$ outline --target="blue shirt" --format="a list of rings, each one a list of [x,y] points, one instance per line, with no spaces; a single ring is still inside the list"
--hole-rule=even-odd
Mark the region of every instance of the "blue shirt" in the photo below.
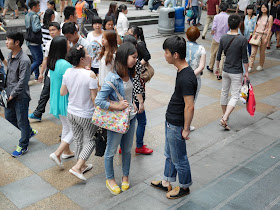
[[[245,16],[244,25],[244,35],[248,41],[250,38],[250,33],[253,33],[254,30],[256,25],[257,20],[257,16],[254,17],[250,19],[249,20],[248,15]]]

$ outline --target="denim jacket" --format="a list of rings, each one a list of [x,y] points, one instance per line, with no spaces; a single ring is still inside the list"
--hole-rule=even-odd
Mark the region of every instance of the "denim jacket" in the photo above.
[[[123,81],[119,75],[114,71],[115,72],[109,72],[105,79],[105,81],[97,95],[95,99],[95,102],[96,106],[100,106],[103,109],[109,109],[110,103],[107,99],[111,100],[112,101],[119,101],[119,100],[115,91],[110,85],[106,83],[106,81],[110,81],[116,88],[122,97],[125,99],[125,94]],[[133,79],[131,78],[130,78],[131,80]]]
[[[40,31],[41,29],[40,16],[36,13],[32,11],[30,11],[25,17],[25,25],[27,30],[30,26],[30,22],[31,20],[32,29],[34,33],[36,33]],[[29,43],[27,40],[27,45],[29,45]]]

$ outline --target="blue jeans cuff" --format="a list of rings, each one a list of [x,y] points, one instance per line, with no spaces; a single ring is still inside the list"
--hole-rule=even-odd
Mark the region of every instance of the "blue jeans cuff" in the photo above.
[[[165,181],[172,182],[176,182],[176,177],[169,177],[163,176],[163,180]]]
[[[182,188],[187,188],[191,186],[192,184],[192,182],[191,182],[187,184],[180,184],[179,182],[179,187]]]

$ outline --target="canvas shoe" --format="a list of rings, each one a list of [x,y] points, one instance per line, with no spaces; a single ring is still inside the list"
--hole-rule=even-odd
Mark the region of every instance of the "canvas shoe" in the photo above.
[[[11,154],[13,157],[19,157],[26,153],[28,150],[28,148],[24,149],[22,147],[18,146],[17,146],[16,150]]]

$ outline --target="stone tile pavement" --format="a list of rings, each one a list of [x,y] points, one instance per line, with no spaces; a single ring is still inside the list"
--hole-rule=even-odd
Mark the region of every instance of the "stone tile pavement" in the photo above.
[[[151,63],[157,72],[151,82],[147,84],[147,99],[145,103],[148,121],[147,130],[145,136],[145,143],[154,149],[154,153],[149,156],[136,155],[134,151],[135,142],[133,148],[130,178],[131,189],[115,197],[105,188],[105,179],[103,159],[92,155],[89,160],[95,167],[85,175],[88,179],[85,183],[72,176],[68,171],[73,165],[75,161],[70,159],[64,163],[65,171],[58,168],[47,156],[58,147],[61,128],[59,120],[50,115],[48,106],[41,122],[30,121],[33,128],[38,130],[39,134],[30,141],[29,152],[20,158],[14,159],[9,154],[14,150],[19,138],[19,132],[3,118],[3,109],[0,114],[0,159],[3,165],[0,175],[0,209],[118,209],[164,209],[168,208],[195,209],[257,209],[267,207],[276,209],[280,206],[279,201],[279,160],[280,149],[279,144],[280,134],[279,130],[280,122],[280,83],[279,59],[267,57],[264,71],[260,72],[253,71],[250,75],[257,102],[256,112],[254,117],[249,116],[244,105],[239,102],[229,121],[232,131],[226,132],[218,125],[222,112],[219,104],[221,81],[216,80],[215,76],[205,69],[202,79],[202,87],[196,104],[193,125],[198,129],[190,134],[191,139],[187,144],[188,155],[190,160],[193,180],[190,196],[176,200],[169,200],[165,198],[165,194],[149,186],[152,179],[161,179],[164,165],[164,117],[167,106],[174,88],[176,72],[173,66],[167,64],[163,56],[162,44],[166,37],[149,35],[156,34],[156,25],[143,26],[147,44],[152,56]],[[31,80],[30,85],[32,100],[30,104],[30,113],[34,110],[37,105],[42,85]],[[121,174],[121,156],[117,154],[114,160],[116,179],[120,184]],[[204,45],[207,51],[207,61],[209,60],[210,44],[211,39],[207,37],[206,41],[199,38],[198,42]]]

